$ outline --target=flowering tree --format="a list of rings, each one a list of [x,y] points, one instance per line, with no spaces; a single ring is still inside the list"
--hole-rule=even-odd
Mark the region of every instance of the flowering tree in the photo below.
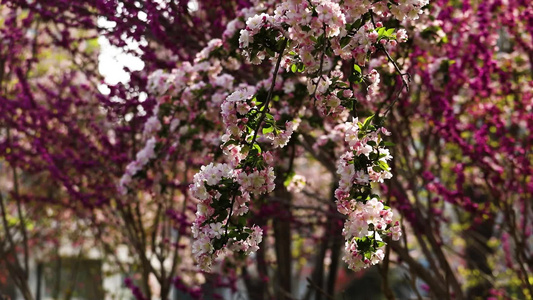
[[[294,178],[296,153],[304,155],[305,145],[310,146],[308,151],[319,158],[327,139],[332,138],[324,165],[332,171],[335,201],[338,212],[346,217],[343,233],[346,239],[344,260],[351,269],[358,270],[383,260],[387,236],[397,241],[400,236],[400,224],[392,219],[392,211],[379,200],[379,195],[372,192],[371,184],[391,177],[387,162],[392,158],[380,134],[390,134],[383,126],[384,117],[389,113],[394,103],[366,118],[364,122],[358,122],[358,98],[370,100],[379,87],[379,74],[366,66],[373,53],[381,51],[400,72],[387,50],[408,39],[404,30],[384,27],[383,22],[391,15],[400,20],[417,18],[422,2],[395,4],[390,11],[384,3],[368,4],[345,2],[341,4],[329,1],[294,1],[245,9],[229,24],[221,39],[211,40],[192,62],[184,62],[169,73],[157,72],[151,75],[148,85],[152,93],[159,95],[158,103],[144,128],[146,144],[129,165],[119,184],[120,191],[125,194],[133,192],[136,182],[154,178],[146,173],[146,167],[172,162],[174,158],[199,150],[197,164],[214,159],[222,162],[205,164],[194,177],[190,190],[193,196],[200,201],[192,228],[193,239],[192,252],[201,269],[210,271],[214,259],[223,255],[234,268],[242,264],[238,258],[258,250],[263,237],[263,229],[248,218],[251,214],[261,215],[261,211],[271,200],[267,193],[281,194],[285,206],[292,206],[287,189]],[[290,222],[273,223],[277,260],[290,253]],[[238,83],[232,73],[244,67],[242,61],[261,66],[253,85],[246,81]],[[290,256],[285,264],[280,262],[278,295],[290,294]],[[407,87],[406,74],[398,72],[401,88]],[[153,183],[165,187],[166,180]],[[293,134],[300,136],[289,145]],[[316,136],[323,136],[322,142],[314,141]],[[282,150],[287,146],[293,148],[290,152]],[[203,148],[195,149],[195,144],[202,144]],[[223,116],[221,122],[216,117],[219,113]],[[210,152],[215,153],[212,157],[204,155]],[[305,104],[312,102],[310,110]],[[283,162],[279,167],[274,161]]]
[[[251,299],[333,296],[343,265],[357,271],[382,262],[383,291],[389,299],[394,298],[388,279],[391,262],[407,269],[413,293],[440,298],[531,296],[529,243],[531,183],[531,74],[524,66],[531,61],[531,6],[525,3],[434,1],[289,1],[95,1],[88,3],[6,1],[3,36],[9,43],[2,51],[2,127],[1,154],[12,174],[9,197],[2,199],[4,218],[16,221],[3,223],[2,250],[14,254],[21,246],[24,256],[11,255],[11,262],[28,259],[27,219],[42,221],[44,217],[32,212],[36,207],[69,209],[76,223],[84,222],[92,236],[84,241],[96,244],[116,271],[133,275],[125,282],[137,299],[168,298],[171,286],[199,298],[206,278],[211,285],[236,289],[238,278],[245,283]],[[130,72],[131,82],[109,87],[108,95],[100,94],[94,42],[98,35],[106,36],[111,43],[141,57],[146,66],[142,72]],[[19,173],[46,178],[46,184],[62,188],[56,196],[35,193],[40,185],[25,183],[24,194],[17,190]],[[60,70],[46,64],[49,49],[65,51],[69,63]],[[32,299],[25,272],[11,271],[26,299]],[[134,261],[127,264],[116,257],[119,245],[125,245]],[[115,25],[103,28],[96,25],[99,16]],[[300,295],[296,285],[306,279],[309,288]],[[496,266],[490,261],[505,257],[506,266]],[[492,245],[502,236],[504,252]],[[139,44],[138,50],[127,46],[131,39]]]

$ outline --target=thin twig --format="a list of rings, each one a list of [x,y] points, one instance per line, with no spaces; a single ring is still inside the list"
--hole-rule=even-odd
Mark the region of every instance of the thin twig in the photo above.
[[[398,100],[400,95],[404,87],[408,93],[410,91],[408,82],[412,81],[411,80],[411,75],[408,73],[403,73],[394,59],[390,55],[382,43],[377,46],[380,50],[384,52],[388,59],[388,61],[392,63],[397,73],[401,76],[402,86],[393,101],[387,108],[381,119],[381,123],[383,121]],[[371,22],[376,29],[377,27],[374,20],[374,14],[372,10],[369,11],[370,14]],[[379,116],[379,110],[375,115]],[[407,76],[407,80],[405,80],[404,76]]]
[[[309,284],[309,286],[314,288],[316,290],[321,294],[325,296],[326,298],[331,300],[335,300],[335,298],[334,297],[330,295],[314,282],[310,279],[312,278],[307,277],[306,279]]]
[[[318,88],[319,83],[322,78],[323,67],[324,59],[326,51],[326,45],[328,40],[326,38],[326,25],[324,22],[323,27],[324,42],[323,46],[321,58],[320,62],[319,69],[316,73],[320,76],[319,77],[316,83],[315,88],[313,92],[312,96],[314,99],[314,105],[316,102],[316,92]]]
[[[275,85],[279,69],[283,55],[283,53],[287,45],[287,41],[285,38],[282,49],[280,50],[278,59],[274,70],[272,82],[269,91],[267,98],[263,107],[264,107],[259,120],[256,126],[252,140],[249,145],[253,145],[255,143],[259,129],[263,122],[265,117],[269,110],[269,104],[272,98],[273,92]]]
[[[406,92],[410,91],[408,82],[412,81],[411,80],[411,75],[408,73],[402,73],[399,67],[396,62],[392,59],[390,55],[386,49],[383,45],[380,45],[380,49],[385,53],[388,59],[393,65],[395,69],[401,77],[402,85],[401,89],[398,92],[392,103],[388,106],[383,115],[383,119],[386,117],[392,108],[398,100],[403,89],[405,88]],[[407,82],[404,77],[404,76],[407,76]]]
[[[228,216],[228,220],[225,225],[225,237],[227,240],[228,236],[228,228],[231,218],[233,211],[233,207],[235,203],[235,200],[237,195],[236,190],[233,195],[232,202],[231,200],[230,210]]]

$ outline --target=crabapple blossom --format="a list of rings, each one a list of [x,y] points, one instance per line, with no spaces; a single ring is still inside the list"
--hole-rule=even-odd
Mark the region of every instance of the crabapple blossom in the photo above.
[[[390,11],[394,17],[401,21],[405,19],[415,20],[419,19],[420,9],[428,4],[429,4],[429,0],[401,0],[391,6]]]
[[[393,44],[407,40],[406,31],[383,27],[384,19],[379,20],[374,27],[373,13],[382,18],[392,15],[400,18],[417,16],[424,1],[401,1],[389,11],[384,1],[374,3],[364,0],[341,1],[325,0],[288,0],[278,4],[270,3],[263,7],[244,8],[227,25],[222,40],[212,39],[195,57],[193,63],[182,63],[168,75],[158,71],[149,78],[149,85],[152,92],[160,96],[160,106],[148,120],[145,126],[146,135],[167,132],[167,126],[179,136],[187,136],[187,132],[203,124],[188,125],[201,117],[211,119],[221,116],[223,134],[210,140],[222,150],[222,163],[212,163],[202,166],[190,186],[191,195],[199,201],[196,216],[192,229],[195,239],[193,250],[194,256],[202,269],[208,270],[216,258],[231,253],[249,253],[256,251],[261,239],[261,228],[249,224],[246,218],[255,197],[273,192],[275,175],[274,160],[271,152],[290,144],[292,136],[300,134],[302,117],[310,114],[312,110],[305,107],[293,110],[286,96],[294,95],[306,81],[308,95],[320,117],[335,119],[346,118],[357,99],[353,84],[367,84],[367,99],[379,94],[380,75],[373,67],[366,76],[360,71],[373,53],[388,43]],[[363,125],[355,118],[353,122],[339,123],[326,138],[318,139],[313,148],[324,146],[329,140],[339,143],[345,142],[347,151],[341,156],[337,167],[340,180],[336,194],[339,211],[349,217],[344,230],[352,265],[364,266],[377,263],[383,256],[381,235],[391,234],[392,214],[370,190],[370,182],[379,183],[392,176],[387,162],[392,158],[379,135],[387,131],[380,126],[371,124],[371,119]],[[237,60],[223,52],[238,46],[236,50],[250,65],[268,61],[276,63],[266,78],[255,81],[254,85],[236,82],[235,76],[224,71],[240,68]],[[199,101],[194,98],[207,90],[211,101],[200,101],[209,111],[198,114],[187,109]],[[341,67],[343,61],[355,61],[354,70],[348,77]],[[142,154],[132,170],[139,170],[147,163]],[[127,185],[131,180],[131,175],[120,182],[122,187]],[[173,114],[168,113],[168,103],[175,105]],[[288,104],[284,107],[274,106],[274,101]],[[400,234],[396,227],[392,235],[396,238]],[[304,129],[310,126],[306,119]],[[174,118],[184,120],[175,123]],[[352,260],[356,256],[361,263]],[[157,113],[164,108],[165,113]]]
[[[127,193],[127,186],[131,181],[132,177],[137,174],[137,172],[143,168],[149,161],[155,157],[155,151],[156,141],[155,137],[151,137],[146,143],[144,148],[136,154],[136,161],[131,162],[127,165],[125,173],[120,180],[118,188],[120,193],[124,195]]]
[[[382,235],[392,235],[393,240],[398,240],[401,234],[400,228],[396,225],[392,225],[392,211],[380,201],[377,195],[371,195],[370,182],[382,182],[392,176],[386,161],[392,159],[389,150],[383,147],[384,143],[380,139],[379,132],[389,133],[384,129],[370,125],[371,117],[363,124],[356,119],[345,124],[345,140],[349,150],[340,157],[337,167],[337,173],[340,178],[339,186],[335,192],[338,211],[347,216],[343,231],[346,240],[345,255],[343,259],[351,269],[358,270],[376,264],[383,259],[383,248],[385,244],[382,239]]]
[[[225,254],[229,249],[233,252],[241,252],[247,254],[257,251],[258,245],[262,239],[262,230],[255,225],[250,227],[244,226],[240,221],[236,223],[232,220],[232,216],[244,216],[248,211],[248,204],[251,195],[258,195],[271,192],[274,187],[275,176],[272,167],[250,172],[240,169],[235,169],[229,164],[211,164],[204,166],[194,177],[194,181],[190,188],[192,195],[201,201],[198,205],[197,218],[193,223],[192,230],[195,240],[193,244],[193,253],[195,260],[199,263],[202,270],[208,271],[216,258]]]

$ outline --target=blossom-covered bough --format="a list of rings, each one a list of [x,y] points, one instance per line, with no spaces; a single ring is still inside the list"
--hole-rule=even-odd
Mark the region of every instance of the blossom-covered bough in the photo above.
[[[195,176],[189,190],[198,201],[196,217],[192,227],[194,242],[192,246],[193,255],[203,270],[209,270],[217,257],[228,255],[249,255],[257,250],[262,239],[262,229],[250,219],[250,210],[260,204],[259,200],[275,189],[276,149],[284,147],[299,135],[307,135],[318,126],[334,127],[344,137],[338,144],[337,174],[340,180],[335,194],[338,211],[347,217],[343,232],[346,242],[344,260],[352,270],[360,270],[383,260],[383,248],[389,235],[395,241],[401,236],[400,224],[393,219],[393,213],[372,190],[372,183],[381,183],[392,177],[388,163],[392,158],[387,147],[389,143],[382,137],[390,134],[381,124],[394,103],[389,103],[384,114],[376,113],[359,123],[356,95],[360,87],[366,90],[366,99],[371,100],[379,87],[380,77],[376,70],[368,67],[368,60],[381,50],[396,69],[400,70],[387,51],[407,39],[405,30],[393,27],[385,27],[391,16],[398,20],[417,19],[421,9],[428,1],[373,2],[367,1],[296,0],[267,4],[258,0],[257,6],[243,9],[237,18],[229,23],[222,40],[213,40],[197,55],[193,65],[185,62],[170,73],[155,72],[148,85],[159,98],[158,108],[145,126],[147,145],[137,155],[137,160],[130,163],[118,189],[127,194],[130,181],[150,160],[167,155],[161,149],[179,149],[190,129],[208,126],[221,126],[221,137],[211,136],[212,145],[221,145],[222,152],[217,161],[203,166]],[[267,79],[235,82],[232,73],[241,68],[241,64],[264,65],[269,61],[273,64]],[[407,88],[404,74],[399,73],[403,87]]]
[[[533,7],[528,0],[433,1],[429,4],[411,1],[325,1],[177,0],[3,1],[0,10],[4,22],[0,22],[0,163],[6,172],[0,172],[0,285],[9,277],[27,300],[35,290],[29,281],[33,251],[53,259],[59,237],[82,232],[84,243],[72,243],[80,251],[88,244],[101,247],[104,260],[114,271],[131,276],[124,282],[137,299],[168,298],[172,286],[195,297],[215,286],[242,292],[235,279],[243,281],[250,299],[266,299],[302,292],[299,288],[306,278],[309,285],[302,299],[338,294],[345,279],[363,274],[346,273],[347,267],[360,268],[382,259],[377,269],[383,278],[383,293],[391,300],[398,273],[407,275],[402,287],[410,287],[410,295],[440,299],[530,298],[533,289],[529,274],[533,273],[532,228],[532,99]],[[102,78],[98,71],[98,36],[145,62],[142,71],[126,70],[132,81],[101,89]],[[116,256],[119,248],[128,248],[130,260],[121,262]],[[199,272],[193,261],[192,251],[203,269],[211,266],[211,272]],[[392,218],[388,206],[398,209]],[[135,40],[139,48],[125,46]],[[86,230],[70,225],[83,223]],[[53,226],[59,218],[64,227]]]

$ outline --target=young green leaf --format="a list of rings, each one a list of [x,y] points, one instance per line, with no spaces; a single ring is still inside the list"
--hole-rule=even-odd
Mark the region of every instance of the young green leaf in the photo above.
[[[296,64],[292,64],[291,67],[291,71],[294,73],[296,73],[298,68],[297,68]]]
[[[362,71],[359,65],[355,64],[354,65],[354,69],[358,74],[362,74]]]

